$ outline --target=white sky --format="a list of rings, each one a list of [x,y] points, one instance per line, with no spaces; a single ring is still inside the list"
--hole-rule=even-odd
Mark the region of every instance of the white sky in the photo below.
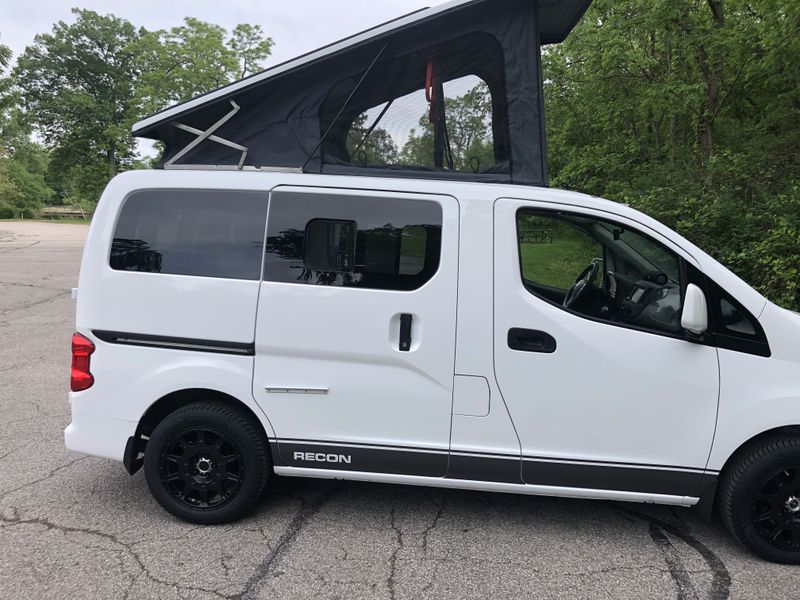
[[[260,24],[267,35],[271,36],[276,44],[273,55],[265,65],[275,64],[391,19],[426,6],[441,4],[443,0],[190,0],[0,0],[0,42],[10,47],[16,56],[32,43],[35,33],[49,32],[58,20],[72,21],[71,7],[77,6],[104,14],[109,13],[128,20],[137,27],[142,26],[148,29],[166,29],[181,23],[184,17],[190,16],[231,29],[238,23]]]

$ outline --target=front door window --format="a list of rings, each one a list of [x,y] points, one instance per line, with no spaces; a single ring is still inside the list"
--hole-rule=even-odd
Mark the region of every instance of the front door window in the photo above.
[[[517,215],[518,242],[523,283],[528,291],[579,315],[623,326],[632,326],[660,333],[681,334],[681,322],[683,278],[681,258],[651,238],[625,226],[592,217],[531,210],[520,210]]]

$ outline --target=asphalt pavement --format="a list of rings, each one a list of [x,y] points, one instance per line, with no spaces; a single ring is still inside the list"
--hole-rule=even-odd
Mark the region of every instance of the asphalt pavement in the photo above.
[[[424,599],[476,598],[653,599],[797,598],[800,594],[800,567],[774,566],[750,555],[726,534],[719,522],[708,523],[690,509],[287,478],[275,479],[255,515],[229,526],[200,527],[183,523],[164,512],[149,495],[142,473],[129,477],[121,464],[68,452],[63,445],[63,430],[70,420],[67,398],[70,337],[74,328],[74,306],[69,290],[76,286],[86,226],[0,221],[0,598],[127,598]]]

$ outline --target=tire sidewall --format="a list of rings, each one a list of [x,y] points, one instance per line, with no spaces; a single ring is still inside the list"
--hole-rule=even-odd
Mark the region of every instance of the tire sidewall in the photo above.
[[[800,564],[800,551],[786,551],[775,547],[759,535],[756,525],[752,521],[751,514],[753,497],[762,487],[770,475],[784,469],[791,468],[800,469],[800,448],[794,447],[782,448],[763,457],[742,475],[734,492],[733,505],[733,525],[740,537],[756,554],[769,561],[787,564]]]
[[[246,513],[263,490],[269,469],[265,459],[265,451],[247,431],[240,419],[226,419],[211,411],[203,411],[203,407],[198,406],[196,410],[180,410],[165,418],[155,429],[147,445],[144,460],[145,478],[152,494],[162,507],[175,516],[189,522],[201,524],[216,524],[229,522],[238,519]],[[208,428],[221,434],[229,441],[234,443],[240,451],[244,465],[243,482],[235,497],[220,507],[209,509],[196,509],[181,503],[172,496],[161,480],[161,456],[165,449],[181,434],[192,428]]]

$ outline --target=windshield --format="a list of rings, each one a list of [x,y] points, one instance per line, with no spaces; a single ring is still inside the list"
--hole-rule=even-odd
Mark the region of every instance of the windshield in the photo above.
[[[675,255],[669,252],[662,246],[651,239],[612,223],[598,221],[597,225],[612,235],[615,245],[620,246],[624,245],[630,251],[634,252],[640,260],[648,265],[651,270],[663,273],[674,283],[680,284],[680,266],[679,261]]]

